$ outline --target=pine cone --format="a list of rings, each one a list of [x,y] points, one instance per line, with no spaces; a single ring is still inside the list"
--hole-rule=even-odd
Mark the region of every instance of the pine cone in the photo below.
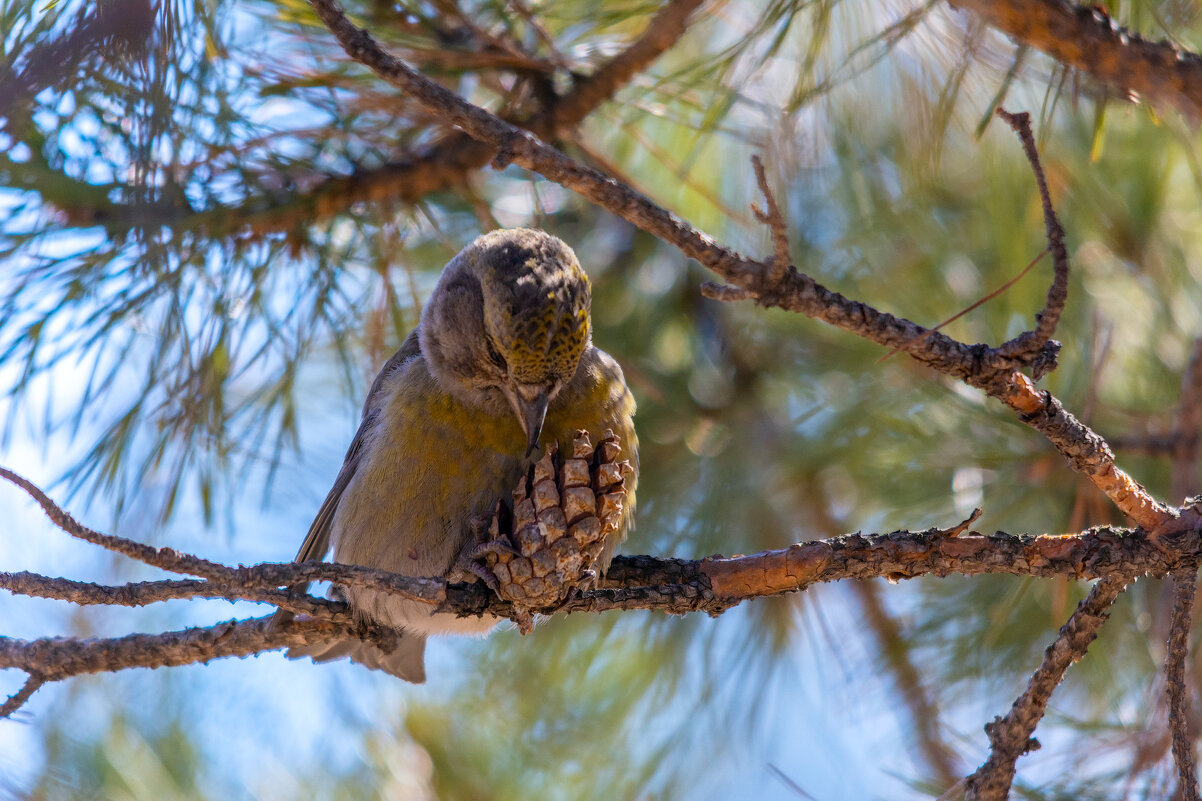
[[[621,450],[617,436],[609,429],[594,450],[586,431],[577,431],[570,458],[562,458],[553,444],[514,489],[512,515],[500,505],[488,524],[489,541],[509,540],[516,551],[489,551],[484,556],[484,566],[497,578],[497,594],[514,605],[523,634],[533,625],[530,610],[553,606],[565,600],[572,589],[595,586],[597,564],[607,539],[619,530],[625,494],[625,475],[633,471],[628,461],[616,461]]]

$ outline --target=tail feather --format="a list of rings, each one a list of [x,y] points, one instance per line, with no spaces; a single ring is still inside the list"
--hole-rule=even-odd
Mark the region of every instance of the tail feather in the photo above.
[[[310,658],[317,662],[326,662],[348,657],[353,661],[372,669],[381,670],[411,683],[424,683],[426,679],[424,663],[425,636],[403,631],[395,648],[389,654],[371,644],[356,640],[338,640],[305,646],[292,647],[284,654],[288,659]]]

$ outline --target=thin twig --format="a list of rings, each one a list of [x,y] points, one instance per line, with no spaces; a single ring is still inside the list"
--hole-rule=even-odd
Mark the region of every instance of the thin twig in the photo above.
[[[140,582],[116,586],[49,577],[29,572],[0,573],[0,588],[17,595],[67,601],[83,606],[94,605],[139,607],[162,601],[197,598],[240,600],[273,604],[295,613],[324,617],[333,612],[345,611],[342,606],[326,600],[284,590],[258,586],[248,586],[238,582],[219,582],[201,579]]]
[[[45,679],[36,674],[31,673],[22,687],[5,701],[0,707],[0,721],[10,717],[25,704],[40,687],[45,683]]]
[[[751,207],[753,214],[758,221],[769,226],[772,235],[774,254],[766,278],[768,282],[776,283],[782,280],[786,273],[790,264],[789,245],[787,224],[769,185],[763,164],[758,155],[752,155],[751,159],[758,187],[764,198],[767,209],[766,213],[753,203]]]
[[[1099,580],[1080,603],[1051,645],[1046,649],[1042,663],[1033,674],[1024,693],[1017,699],[1006,716],[997,718],[985,727],[991,746],[991,752],[987,761],[967,779],[967,798],[977,801],[1004,801],[1008,796],[1013,781],[1017,758],[1039,746],[1031,738],[1036,726],[1045,713],[1048,702],[1070,665],[1082,657],[1109,615],[1111,607],[1130,579],[1128,575],[1116,575]]]
[[[995,110],[995,114],[1008,123],[1019,137],[1035,177],[1041,201],[1049,252],[1052,256],[1054,272],[1053,280],[1048,290],[1044,309],[1036,315],[1036,326],[1034,330],[998,347],[999,351],[1012,355],[1036,358],[1054,334],[1067,299],[1069,275],[1069,261],[1067,248],[1064,241],[1065,233],[1056,215],[1030,124],[1030,116],[1027,112],[1011,113],[1000,107]]]
[[[554,39],[542,24],[532,9],[522,0],[507,0],[507,2],[530,26],[539,40],[546,46],[549,54],[548,59],[559,68],[565,70],[571,70],[571,64],[559,50]]]
[[[816,801],[813,795],[807,792],[795,781],[774,764],[768,762],[768,766],[769,771],[784,783],[798,798],[807,799],[810,801]]]
[[[1199,801],[1199,791],[1195,765],[1194,742],[1189,730],[1190,704],[1190,692],[1185,680],[1185,663],[1188,651],[1189,632],[1191,627],[1197,580],[1197,563],[1191,563],[1172,572],[1173,602],[1164,668],[1170,727],[1172,738],[1172,751],[1178,774],[1178,797],[1184,801]]]
[[[172,572],[220,579],[229,575],[229,568],[199,557],[180,553],[170,548],[156,548],[123,538],[97,532],[79,523],[52,500],[33,483],[4,467],[0,467],[0,477],[21,488],[37,502],[56,526],[72,536],[153,566]]]
[[[756,289],[721,284],[714,282],[704,282],[701,286],[701,292],[706,297],[717,301],[734,302],[756,297],[764,293],[766,288],[780,283],[787,274],[790,264],[788,231],[786,222],[768,182],[763,164],[758,155],[752,155],[751,160],[758,187],[764,199],[767,212],[754,203],[749,206],[755,219],[770,228],[774,252],[771,261],[762,266],[761,286]]]
[[[33,483],[6,468],[0,467],[0,476],[22,489],[40,505],[54,524],[68,534],[162,569],[205,577],[210,582],[169,581],[144,583],[112,587],[55,579],[37,586],[38,594],[79,603],[105,603],[134,606],[175,598],[198,597],[222,597],[261,601],[290,608],[293,597],[303,608],[292,610],[308,614],[322,613],[322,599],[310,599],[275,589],[295,584],[336,579],[339,583],[386,591],[414,601],[435,605],[445,602],[445,583],[439,580],[400,576],[371,568],[310,562],[298,565],[291,563],[268,563],[250,567],[232,567],[166,548],[155,548],[123,538],[98,532],[80,524]],[[30,574],[0,574],[0,586],[31,595]]]
[[[930,335],[955,321],[1003,293],[1024,277],[1049,252],[1045,249],[1038,254],[1022,271],[994,290],[922,334],[912,343],[906,346],[905,350],[920,344]],[[878,364],[885,361],[903,350],[903,348],[894,348],[877,360]]]
[[[931,697],[915,664],[913,652],[896,619],[885,606],[880,596],[880,589],[877,583],[862,581],[851,584],[863,611],[867,628],[872,631],[878,644],[881,659],[892,673],[899,693],[908,709],[911,725],[916,735],[918,752],[922,755],[937,781],[944,786],[953,786],[962,774],[958,770],[955,754],[944,739],[938,707]]]

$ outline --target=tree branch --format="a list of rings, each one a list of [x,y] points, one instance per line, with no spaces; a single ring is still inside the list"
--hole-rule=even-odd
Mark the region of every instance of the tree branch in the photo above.
[[[1042,663],[1032,676],[1024,693],[1016,701],[1005,718],[997,718],[985,727],[992,748],[989,758],[966,782],[966,797],[975,801],[1006,801],[1013,781],[1017,758],[1040,746],[1031,737],[1037,724],[1043,716],[1053,691],[1058,686],[1069,666],[1081,658],[1109,615],[1110,608],[1130,579],[1120,573],[1102,579],[1096,583],[1061,629],[1056,639],[1047,649]]]
[[[1195,516],[1181,519],[1194,525],[1166,535],[1158,545],[1138,531],[1099,528],[1071,536],[962,535],[971,520],[947,529],[867,535],[857,534],[794,545],[785,549],[732,558],[714,557],[694,561],[637,556],[616,558],[600,588],[575,595],[558,607],[539,610],[544,614],[651,608],[676,614],[702,610],[714,616],[746,599],[803,590],[815,583],[885,576],[892,580],[927,575],[999,573],[1042,576],[1103,577],[1104,581],[1125,583],[1131,574],[1167,574],[1181,558],[1202,558],[1202,527]],[[311,562],[229,567],[173,552],[170,566],[204,564],[212,579],[147,582],[112,588],[29,573],[0,574],[0,587],[16,593],[93,604],[136,605],[174,598],[209,597],[266,602],[312,616],[276,631],[262,625],[267,618],[159,634],[140,634],[105,640],[54,638],[27,642],[0,637],[0,668],[18,668],[39,679],[4,705],[11,713],[42,683],[82,673],[190,663],[342,637],[367,638],[389,649],[395,642],[395,631],[369,622],[355,623],[345,603],[312,597],[285,588],[317,580],[360,585],[430,603],[434,610],[468,616],[490,614],[512,618],[516,611],[481,584],[447,584],[443,579],[400,576],[355,566]],[[4,475],[38,499],[55,523],[69,533],[89,531],[88,541],[109,547],[115,542],[126,543],[121,552],[156,556],[163,552],[83,528],[28,482],[4,470]]]
[[[797,544],[784,549],[728,558],[716,556],[694,561],[640,556],[616,558],[598,589],[577,593],[556,607],[534,611],[545,614],[652,608],[676,614],[698,611],[716,615],[747,599],[804,590],[815,583],[882,577],[896,580],[924,575],[1003,573],[1028,576],[1065,576],[1127,581],[1132,574],[1166,575],[1184,559],[1202,559],[1202,519],[1192,510],[1177,519],[1178,525],[1155,541],[1139,530],[1096,528],[1071,536],[982,535],[966,531],[979,512],[951,528],[850,535]],[[201,597],[263,602],[310,616],[299,626],[273,631],[261,626],[262,621],[232,621],[208,628],[98,640],[55,638],[29,642],[0,638],[0,668],[18,668],[44,682],[82,673],[193,662],[342,637],[360,637],[392,648],[396,632],[368,621],[356,624],[346,603],[308,596],[294,587],[316,581],[361,586],[430,604],[433,611],[469,616],[488,614],[515,619],[516,611],[481,584],[448,584],[444,579],[402,576],[359,566],[312,562],[230,567],[167,549],[157,549],[83,527],[32,483],[1,467],[0,474],[35,498],[57,526],[72,535],[169,570],[200,568],[207,577],[105,586],[24,572],[0,574],[0,587],[19,594],[90,604],[137,606],[162,600]],[[24,702],[9,700],[10,713]]]
[[[472,173],[488,165],[498,152],[498,147],[460,132],[451,132],[416,152],[347,175],[329,176],[304,191],[253,195],[234,205],[216,205],[199,211],[185,205],[123,205],[110,202],[87,183],[64,177],[64,188],[74,182],[76,191],[61,191],[54,200],[76,226],[101,225],[117,231],[146,226],[168,225],[177,231],[199,230],[211,237],[238,235],[264,236],[271,233],[286,232],[342,212],[359,202],[377,203],[388,202],[413,203],[430,194],[464,184]],[[644,32],[590,75],[576,78],[568,90],[531,116],[514,122],[541,138],[556,138],[583,122],[597,107],[608,100],[675,43],[687,31],[691,14],[705,0],[671,0],[651,19]],[[75,208],[79,197],[95,197],[99,200],[89,209]]]
[[[180,553],[170,548],[156,548],[119,537],[98,532],[80,524],[30,481],[4,467],[0,467],[0,477],[20,487],[36,500],[54,524],[72,536],[162,569],[172,572],[217,578],[227,575],[229,569],[222,565],[197,557]]]
[[[77,675],[141,667],[148,668],[185,665],[225,657],[244,657],[267,650],[311,644],[349,636],[366,636],[371,640],[395,638],[396,633],[381,627],[360,627],[351,623],[349,613],[338,620],[294,620],[269,629],[271,616],[239,621],[228,621],[204,628],[193,628],[156,634],[136,634],[110,639],[48,638],[28,641],[0,637],[0,668],[16,668],[27,671],[45,681],[59,680]]]
[[[1190,694],[1185,681],[1185,663],[1188,652],[1188,642],[1192,621],[1197,579],[1197,563],[1190,563],[1171,574],[1174,596],[1164,669],[1173,755],[1178,773],[1178,797],[1184,801],[1199,801],[1199,790],[1195,766],[1194,739],[1189,732]]]
[[[1177,555],[1202,558],[1202,528],[1182,533],[1171,542],[1172,554],[1136,531],[1101,527],[1069,536],[957,535],[957,528],[846,535],[747,556],[688,560],[633,556],[615,558],[600,588],[580,593],[558,607],[539,610],[543,614],[641,609],[680,614],[699,611],[716,615],[747,599],[804,590],[816,583],[880,577],[896,580],[921,576],[998,574],[1095,578],[1125,582],[1133,574],[1163,575],[1173,569]],[[89,602],[107,594],[114,605],[186,597],[215,597],[268,602],[321,616],[275,632],[260,625],[266,618],[158,634],[140,634],[105,640],[54,638],[27,642],[0,637],[0,668],[17,668],[48,681],[90,672],[185,664],[344,637],[361,637],[388,644],[395,631],[369,623],[355,624],[347,604],[280,590],[269,596],[252,588],[265,581],[282,588],[313,579],[362,585],[412,598],[441,597],[434,610],[468,616],[484,614],[512,617],[515,610],[480,584],[447,584],[443,579],[407,577],[353,566],[314,562],[258,565],[227,570],[247,578],[248,587],[207,582],[154,582],[115,588],[71,582],[71,593],[59,591],[64,580],[29,574],[0,574],[0,587],[23,594],[72,600],[77,589]]]
[[[991,26],[1071,67],[1078,69],[1126,94],[1134,93],[1158,104],[1173,105],[1191,119],[1202,117],[1202,57],[1164,41],[1152,42],[1119,26],[1097,5],[1079,5],[1068,0],[948,0],[952,5],[971,11]]]
[[[1021,358],[1030,356],[1034,361],[1043,350],[1053,335],[1067,300],[1069,273],[1069,260],[1064,231],[1054,210],[1047,182],[1030,125],[1030,115],[1025,112],[1013,114],[1000,107],[994,112],[1009,125],[1019,137],[1035,177],[1042,206],[1049,251],[1053,261],[1054,277],[1048,291],[1044,309],[1036,315],[1036,329],[998,347],[999,351]],[[1052,361],[1034,365],[1034,376],[1037,380],[1054,365],[1054,353]]]
[[[41,677],[35,674],[29,674],[21,689],[8,698],[0,707],[0,720],[8,718],[24,705],[45,682]]]
[[[135,606],[167,599],[195,597],[226,597],[279,603],[284,599],[275,597],[278,593],[258,593],[253,590],[336,579],[339,583],[372,588],[399,594],[405,598],[434,605],[445,601],[444,582],[409,578],[398,585],[395,574],[358,566],[337,566],[319,562],[272,564],[234,568],[167,548],[157,548],[93,530],[80,524],[33,483],[4,467],[0,467],[0,477],[21,488],[37,502],[55,525],[70,535],[167,571],[203,576],[208,582],[182,581],[162,581],[109,587],[53,578],[49,583],[34,582],[30,573],[0,574],[0,585],[17,593],[18,587],[37,589],[23,594],[31,594],[83,603],[106,603]]]

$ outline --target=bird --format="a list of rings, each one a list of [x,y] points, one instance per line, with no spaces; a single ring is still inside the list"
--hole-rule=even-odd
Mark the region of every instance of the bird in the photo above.
[[[364,403],[361,421],[336,480],[309,529],[295,561],[321,560],[331,548],[334,562],[366,566],[411,576],[444,577],[477,542],[479,520],[492,512],[498,499],[505,499],[547,445],[569,453],[574,434],[583,429],[597,442],[608,429],[617,435],[634,470],[626,479],[627,495],[620,526],[607,540],[597,569],[602,572],[631,525],[637,481],[637,439],[633,423],[635,403],[618,362],[592,343],[590,282],[572,249],[557,237],[536,229],[500,229],[479,236],[447,263],[412,332],[376,376]],[[432,614],[427,605],[348,585],[333,590],[350,604],[355,616],[397,629],[400,639],[390,654],[370,643],[351,638],[289,649],[287,657],[327,661],[344,657],[414,683],[425,681],[424,653],[427,636],[443,634],[485,634],[499,622],[497,617],[459,618],[447,613]],[[292,617],[281,609],[274,620]]]

